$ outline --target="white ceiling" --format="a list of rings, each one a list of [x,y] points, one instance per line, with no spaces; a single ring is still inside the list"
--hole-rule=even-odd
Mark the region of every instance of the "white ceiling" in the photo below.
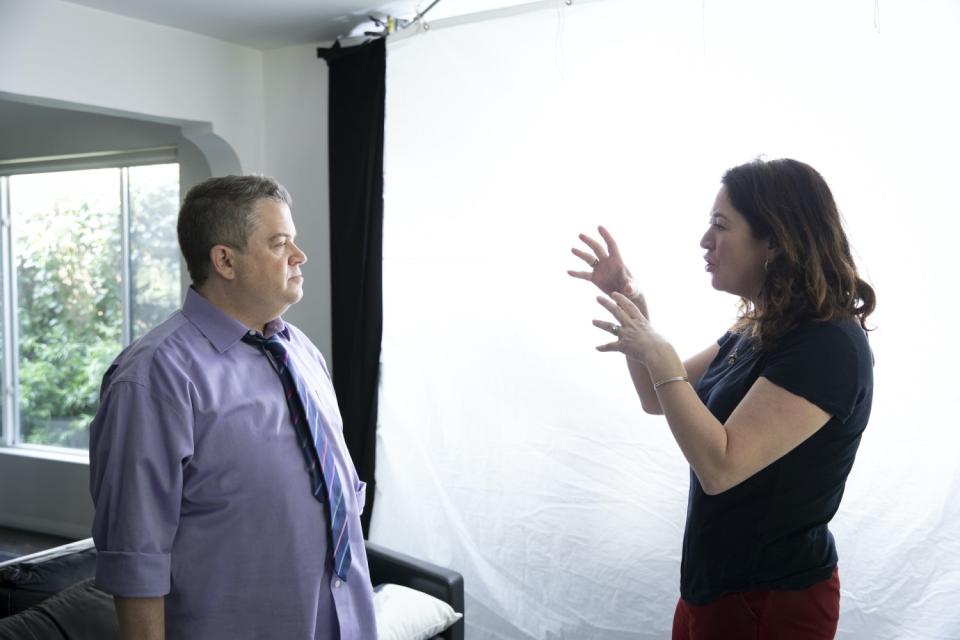
[[[408,19],[430,6],[430,0],[67,0],[77,4],[112,13],[193,32],[262,50],[302,44],[312,44],[331,41],[340,36],[348,36],[355,27],[367,22],[370,14]],[[427,13],[426,20],[433,20],[525,3],[517,0],[441,0]]]

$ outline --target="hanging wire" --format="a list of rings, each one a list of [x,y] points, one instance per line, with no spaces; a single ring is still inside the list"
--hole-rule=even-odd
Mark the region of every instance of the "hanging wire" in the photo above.
[[[707,48],[706,25],[706,10],[707,0],[702,0],[701,5],[701,34],[703,53],[704,57],[708,56],[707,55]]]
[[[563,0],[562,4],[559,0],[557,1],[557,27],[555,39],[555,65],[561,78],[563,78],[564,58],[563,40],[565,24],[565,6],[572,6],[574,0]]]
[[[873,15],[874,27],[878,35],[880,32],[880,9],[879,0],[874,0],[874,8]]]
[[[405,20],[399,21],[399,26],[401,30],[405,29],[414,24],[420,24],[425,31],[430,29],[429,23],[423,20],[424,16],[442,0],[433,0],[424,11],[420,11],[410,20]]]

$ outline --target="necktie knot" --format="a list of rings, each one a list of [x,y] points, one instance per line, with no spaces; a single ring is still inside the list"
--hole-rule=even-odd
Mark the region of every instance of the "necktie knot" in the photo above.
[[[276,334],[268,338],[259,333],[249,331],[242,336],[242,341],[269,352],[278,360],[282,360],[286,354],[286,350]]]

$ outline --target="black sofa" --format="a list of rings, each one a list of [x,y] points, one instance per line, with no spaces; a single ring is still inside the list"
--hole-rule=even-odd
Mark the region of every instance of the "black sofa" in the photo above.
[[[96,552],[91,538],[27,556],[0,563],[0,640],[109,640],[119,637],[112,597],[93,586]],[[368,542],[367,553],[373,584],[392,583],[418,590],[446,602],[456,611],[464,612],[463,578],[459,573]],[[437,637],[446,640],[464,640],[464,623],[462,619]]]

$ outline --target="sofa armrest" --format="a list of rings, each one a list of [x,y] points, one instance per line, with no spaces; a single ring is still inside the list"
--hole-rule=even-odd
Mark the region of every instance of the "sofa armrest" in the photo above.
[[[94,543],[92,538],[87,538],[59,546],[37,552],[24,556],[20,556],[6,561],[0,562],[0,569],[8,566],[24,564],[24,563],[35,564],[63,556],[93,548]]]
[[[95,572],[96,551],[90,538],[0,563],[0,614],[0,618],[18,613],[77,583],[92,578]],[[464,589],[462,576],[457,572],[367,541],[366,547],[371,580],[374,585],[386,583],[397,584],[420,591],[446,602],[457,612],[464,613]],[[464,622],[462,618],[440,636],[445,640],[464,640]]]
[[[112,596],[95,588],[92,579],[87,579],[68,588],[26,610],[0,620],[0,640],[119,640],[120,632]]]
[[[462,575],[457,572],[367,541],[366,548],[371,580],[374,585],[386,583],[397,584],[420,591],[446,602],[457,612],[464,613],[464,588]],[[464,621],[462,617],[458,622],[444,632],[440,637],[446,640],[464,640]]]
[[[0,563],[0,618],[15,614],[37,604],[75,584],[94,577],[96,562],[96,552],[92,539],[85,539]]]

